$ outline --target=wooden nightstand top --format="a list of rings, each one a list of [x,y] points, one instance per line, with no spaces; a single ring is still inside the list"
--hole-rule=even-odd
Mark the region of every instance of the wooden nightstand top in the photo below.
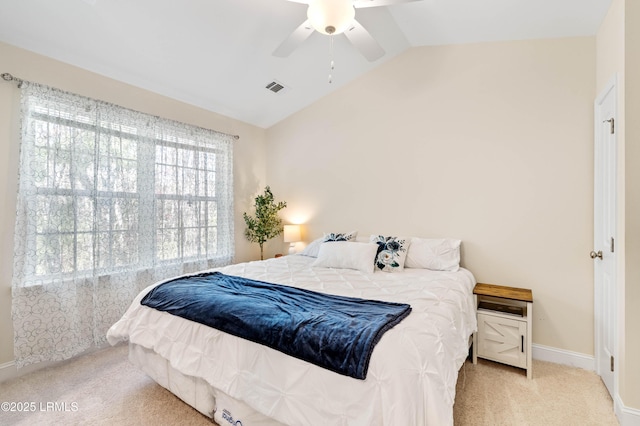
[[[483,283],[477,283],[473,291],[474,294],[481,295],[505,298],[515,300],[527,302],[533,302],[532,290],[528,289],[519,288]]]

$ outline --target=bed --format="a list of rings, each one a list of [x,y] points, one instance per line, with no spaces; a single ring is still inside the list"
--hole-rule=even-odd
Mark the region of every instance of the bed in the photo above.
[[[142,298],[160,283],[143,290],[120,320],[109,329],[107,337],[111,345],[126,341],[129,345],[129,359],[157,382],[220,425],[230,424],[247,426],[258,425],[444,425],[453,423],[453,408],[458,371],[469,353],[469,338],[476,329],[475,307],[472,293],[475,281],[471,272],[456,265],[444,265],[431,241],[429,270],[419,257],[419,240],[411,239],[415,246],[413,260],[410,251],[404,267],[392,272],[357,267],[364,262],[342,252],[323,255],[328,243],[319,245],[321,250],[260,261],[237,264],[215,269],[223,274],[274,283],[335,295],[411,304],[411,313],[382,336],[374,348],[365,380],[348,377],[285,354],[279,351],[140,304]],[[438,240],[450,246],[449,240]]]

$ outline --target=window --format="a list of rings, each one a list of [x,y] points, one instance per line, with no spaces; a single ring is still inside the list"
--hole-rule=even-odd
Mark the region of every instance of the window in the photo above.
[[[22,127],[12,289],[15,364],[19,367],[36,362],[66,359],[106,340],[106,332],[122,315],[140,290],[156,281],[186,273],[229,264],[234,254],[233,215],[232,136],[163,119],[32,83],[26,83],[21,89]]]
[[[170,264],[206,261],[215,264],[230,263],[233,252],[232,216],[231,143],[229,136],[128,110],[112,105],[50,90],[45,97],[37,93],[27,97],[29,115],[22,149],[29,166],[21,171],[21,192],[30,217],[34,219],[34,232],[27,234],[25,243],[34,259],[25,265],[24,276],[26,282],[36,283],[75,274],[109,274],[124,270],[142,270]]]

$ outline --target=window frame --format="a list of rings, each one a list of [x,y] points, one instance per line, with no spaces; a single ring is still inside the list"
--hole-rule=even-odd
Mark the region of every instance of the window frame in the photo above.
[[[38,256],[38,238],[43,235],[73,236],[71,270],[65,271],[62,264],[58,272],[49,270],[38,274],[39,260],[25,264],[23,271],[23,286],[83,277],[110,275],[125,271],[154,269],[203,262],[216,266],[231,263],[234,253],[233,213],[233,193],[232,146],[230,142],[220,147],[223,138],[232,138],[214,131],[171,121],[165,121],[183,128],[211,132],[211,137],[222,136],[220,140],[212,138],[211,145],[199,144],[199,136],[191,139],[180,137],[179,130],[168,136],[164,133],[150,137],[112,128],[120,125],[97,120],[93,122],[62,117],[64,106],[56,114],[46,113],[47,106],[40,108],[36,101],[29,110],[31,125],[40,122],[48,126],[55,125],[67,128],[74,133],[81,131],[90,132],[94,137],[94,189],[80,189],[73,187],[74,147],[69,148],[70,188],[45,187],[34,185],[24,201],[28,207],[27,211],[32,211],[41,196],[47,199],[60,196],[72,198],[73,214],[73,231],[43,232],[36,231],[26,236],[25,246]],[[206,242],[205,253],[201,253],[202,243],[195,255],[184,256],[185,230],[183,218],[179,218],[178,232],[179,236],[177,257],[161,258],[158,243],[159,236],[158,205],[167,199],[178,203],[191,202],[216,206],[216,223],[211,225],[208,213],[201,216],[205,223],[189,229],[197,229],[208,238],[210,229],[215,229],[216,241],[214,246]],[[164,148],[168,147],[189,152],[195,157],[202,155],[215,155],[214,170],[193,169],[199,172],[215,174],[214,195],[157,194],[156,190],[157,180],[156,171],[158,164],[156,153],[159,147]],[[97,153],[101,148],[100,144],[104,135],[110,138],[134,140],[137,144],[136,167],[136,192],[97,189],[100,180]],[[127,231],[114,229],[113,215],[109,215],[109,229],[105,231],[96,229],[98,202],[99,198],[108,198],[113,209],[112,199],[138,200],[137,226],[137,261],[117,266],[112,253],[115,233],[122,233]],[[79,197],[89,197],[93,205],[93,229],[89,231],[78,231],[78,201]],[[90,263],[94,267],[87,269],[79,269],[78,237],[83,234],[91,235],[93,239]],[[109,260],[106,266],[98,265],[96,242],[99,232],[109,234]],[[154,232],[151,250],[143,250],[140,243],[141,232]],[[153,170],[151,182],[141,182],[144,168]],[[188,167],[175,163],[176,172],[183,171]],[[137,114],[143,114],[108,104],[112,108],[117,108]],[[226,211],[227,220],[220,220],[220,213]],[[57,256],[62,258],[63,243]],[[34,140],[32,150],[39,148]],[[226,173],[225,178],[219,178],[219,173]],[[71,137],[69,144],[74,143],[75,137]],[[223,188],[226,182],[232,188]],[[153,121],[159,117],[148,116]],[[56,149],[50,145],[47,149]],[[188,140],[192,143],[180,142]]]

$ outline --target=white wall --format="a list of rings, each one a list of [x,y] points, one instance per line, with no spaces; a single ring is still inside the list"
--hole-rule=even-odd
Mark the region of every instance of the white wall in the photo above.
[[[244,223],[241,212],[249,210],[255,195],[265,184],[265,130],[213,113],[76,68],[24,50],[0,43],[0,73],[8,72],[17,77],[121,105],[135,110],[241,136],[234,146],[234,165],[236,248],[235,260],[239,262],[259,258],[259,246],[247,242],[243,237]],[[0,364],[11,362],[13,358],[13,331],[11,325],[11,286],[17,176],[19,146],[17,137],[19,122],[19,91],[15,85],[4,82],[0,84],[0,200],[2,204],[0,211]]]
[[[359,230],[361,234],[380,233],[432,237],[455,237],[463,239],[463,261],[479,281],[533,289],[534,300],[533,341],[538,344],[593,355],[593,265],[589,255],[593,238],[593,101],[595,97],[595,37],[413,48],[347,86],[267,130],[267,180],[277,194],[290,204],[284,215],[291,221],[306,220],[310,239],[329,231]]]

